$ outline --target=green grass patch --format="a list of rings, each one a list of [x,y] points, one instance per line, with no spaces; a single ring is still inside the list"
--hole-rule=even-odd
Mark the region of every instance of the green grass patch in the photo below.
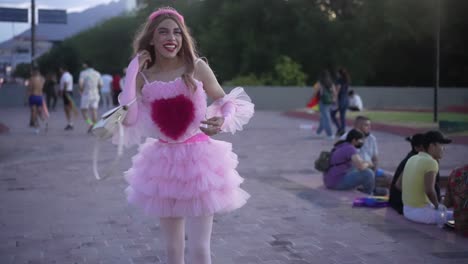
[[[430,125],[434,125],[433,120],[433,112],[419,112],[379,111],[364,111],[362,112],[348,112],[347,116],[352,119],[359,115],[363,115],[369,117],[372,121],[386,123],[392,123]],[[440,112],[438,118],[440,120],[459,122],[468,122],[468,116],[467,114],[447,112]]]

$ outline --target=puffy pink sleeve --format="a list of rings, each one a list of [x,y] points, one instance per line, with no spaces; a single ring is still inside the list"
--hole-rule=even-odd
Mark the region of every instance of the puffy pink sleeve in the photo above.
[[[237,131],[242,130],[244,125],[248,123],[254,113],[254,105],[249,97],[242,87],[235,87],[231,92],[227,94],[222,98],[215,101],[208,107],[207,112],[207,118],[218,116],[224,116],[224,122],[221,128],[222,132],[229,132],[233,134]]]
[[[114,131],[112,141],[115,144],[122,144],[127,147],[141,143],[142,139],[151,135],[151,127],[148,123],[148,118],[147,111],[141,101],[141,97],[136,92],[136,79],[139,69],[138,56],[134,57],[127,67],[127,69],[124,86],[119,96],[119,105],[126,105],[136,98],[136,101],[129,106],[126,117],[123,121],[123,133],[120,131]]]
[[[124,86],[119,96],[118,100],[120,105],[125,105],[129,103],[137,97],[136,88],[136,79],[139,69],[138,56],[135,56],[132,60],[127,67]],[[128,109],[127,115],[122,124],[130,126],[137,121],[138,113],[138,103],[133,103]]]

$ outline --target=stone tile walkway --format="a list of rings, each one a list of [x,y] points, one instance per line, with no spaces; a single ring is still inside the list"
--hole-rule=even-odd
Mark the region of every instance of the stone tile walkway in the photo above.
[[[306,121],[287,117],[277,112],[261,112],[257,113],[245,131],[231,135],[222,135],[217,138],[233,142],[235,152],[240,156],[239,172],[246,180],[243,186],[252,196],[246,207],[229,214],[216,216],[212,241],[213,263],[229,264],[234,263],[295,264],[318,263],[468,263],[468,240],[432,226],[423,226],[411,223],[387,209],[372,210],[350,207],[354,192],[331,192],[321,186],[321,177],[313,168],[313,161],[321,150],[329,148],[333,142],[312,137],[311,131],[298,128]],[[130,166],[130,157],[136,153],[136,147],[126,151],[115,176],[104,181],[95,181],[91,172],[91,154],[94,141],[80,119],[74,131],[67,132],[62,129],[65,125],[62,112],[52,112],[48,133],[36,135],[28,127],[28,111],[22,108],[0,110],[0,121],[10,127],[10,133],[0,135],[0,263],[113,263],[165,263],[158,220],[145,217],[137,210],[127,206],[123,191],[126,185],[120,173]],[[391,171],[410,148],[401,136],[376,132],[380,145],[382,167]],[[440,168],[448,170],[466,161],[467,146],[452,144],[448,148]],[[116,148],[105,142],[102,152],[101,168],[112,161]]]

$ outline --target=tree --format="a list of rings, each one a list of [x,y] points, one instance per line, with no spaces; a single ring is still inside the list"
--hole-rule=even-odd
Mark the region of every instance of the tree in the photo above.
[[[58,74],[58,69],[62,66],[66,66],[71,73],[77,77],[80,69],[80,58],[79,51],[74,47],[67,42],[62,42],[64,43],[59,43],[53,46],[51,50],[42,56],[37,61],[40,69],[43,74],[50,73],[54,73]]]
[[[25,79],[29,78],[30,76],[31,69],[31,65],[28,63],[19,63],[15,68],[15,70],[13,74],[14,77],[19,77]]]
[[[301,69],[301,65],[294,61],[290,58],[286,56],[279,57],[275,66],[275,79],[273,84],[283,86],[304,86],[306,85],[305,81],[307,76]]]
[[[334,18],[349,19],[353,18],[356,12],[356,7],[363,4],[363,1],[359,0],[316,0],[317,4],[319,5],[321,9],[329,14],[330,18]]]
[[[94,61],[98,70],[108,72],[118,71],[126,65],[132,53],[131,42],[138,26],[145,21],[150,13],[160,6],[172,6],[182,13],[194,36],[201,56],[206,56],[220,82],[242,78],[253,83],[259,81],[268,83],[275,81],[275,66],[279,57],[285,56],[301,66],[301,71],[306,74],[305,83],[313,83],[319,72],[325,68],[345,67],[350,71],[354,85],[395,85],[430,86],[433,82],[434,52],[434,0],[378,0],[255,0],[225,0],[183,1],[153,0],[146,1],[147,7],[141,10],[134,16],[125,16],[112,19],[65,41],[63,45],[74,52],[73,67],[79,68],[79,62],[85,59]],[[463,12],[468,8],[466,1],[442,0],[441,56],[441,85],[468,85],[468,69],[466,65],[467,57],[468,35],[460,33],[467,31],[467,19]],[[51,57],[61,56],[61,51]]]

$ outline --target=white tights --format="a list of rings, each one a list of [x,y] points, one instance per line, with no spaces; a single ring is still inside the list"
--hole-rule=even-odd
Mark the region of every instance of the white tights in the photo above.
[[[184,218],[180,217],[168,218],[160,218],[160,224],[161,230],[165,239],[168,264],[184,264],[185,228],[185,221],[187,224],[188,248],[190,264],[211,264],[210,241],[212,229],[213,217],[211,214],[211,216],[190,217]]]

